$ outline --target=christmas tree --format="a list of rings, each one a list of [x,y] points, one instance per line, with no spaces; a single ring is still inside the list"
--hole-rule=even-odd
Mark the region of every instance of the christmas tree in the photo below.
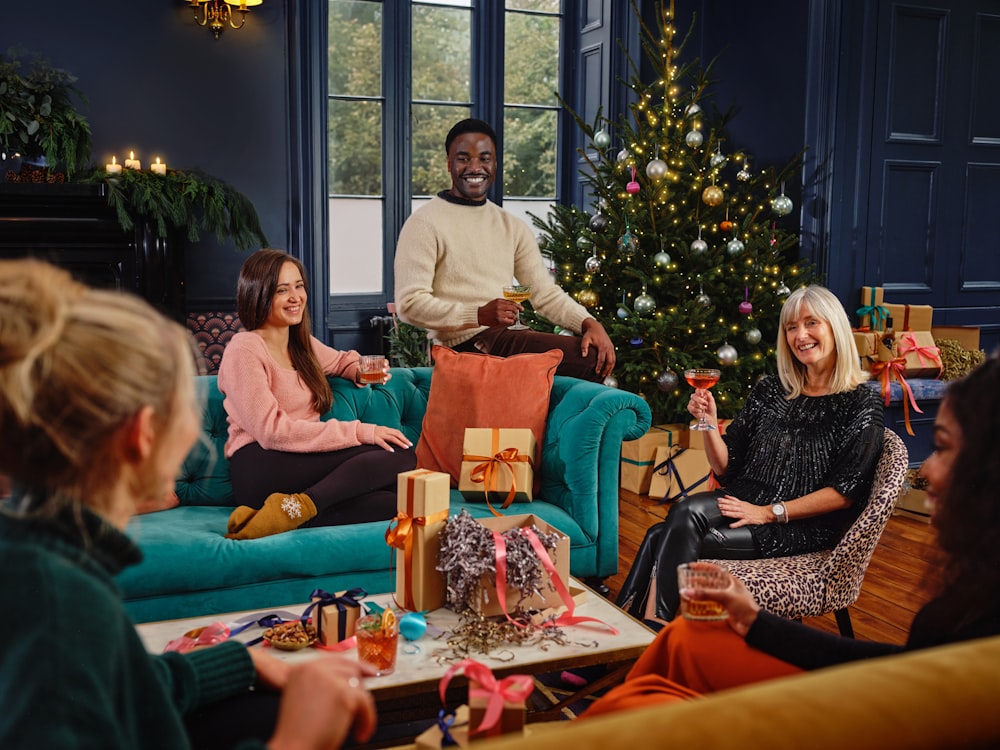
[[[775,369],[774,350],[781,304],[792,288],[813,280],[803,263],[796,262],[797,230],[789,217],[794,207],[783,186],[800,171],[800,157],[781,169],[755,170],[750,153],[727,149],[725,126],[731,114],[710,115],[710,65],[701,69],[697,60],[678,66],[683,43],[674,46],[673,3],[657,7],[657,29],[641,24],[642,51],[655,74],[650,84],[640,80],[639,67],[630,58],[632,102],[627,113],[615,123],[600,114],[589,124],[567,107],[591,142],[580,152],[590,167],[583,174],[593,201],[591,214],[572,206],[555,206],[545,218],[533,217],[543,252],[552,262],[557,282],[602,323],[617,348],[618,363],[611,384],[641,394],[652,408],[654,424],[689,420],[686,408],[691,389],[681,381],[687,368],[719,368],[723,374],[714,391],[721,417],[733,417],[740,407],[758,377]],[[543,330],[548,323],[536,316],[532,324]]]

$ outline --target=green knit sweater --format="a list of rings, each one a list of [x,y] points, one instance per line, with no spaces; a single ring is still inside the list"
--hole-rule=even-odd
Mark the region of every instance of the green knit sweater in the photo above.
[[[86,510],[79,524],[68,514],[57,520],[22,519],[5,511],[0,512],[0,607],[6,624],[0,658],[0,748],[93,748],[101,750],[155,748],[180,749],[190,747],[181,718],[185,711],[248,690],[256,678],[253,665],[244,645],[232,641],[186,655],[170,654],[155,656],[148,654],[124,609],[113,576],[125,566],[142,559],[138,548],[122,533]]]
[[[583,321],[592,316],[556,284],[526,223],[488,200],[478,204],[446,197],[441,193],[409,217],[400,232],[395,259],[395,304],[403,321],[428,330],[434,340],[447,346],[456,346],[485,330],[478,322],[478,308],[492,300],[502,297],[502,288],[516,278],[519,283],[531,285],[531,306],[550,321],[576,333],[581,333]]]

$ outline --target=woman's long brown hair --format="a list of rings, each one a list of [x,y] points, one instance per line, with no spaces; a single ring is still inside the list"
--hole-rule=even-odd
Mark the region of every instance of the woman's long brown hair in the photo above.
[[[304,267],[301,262],[284,251],[265,248],[254,253],[244,262],[239,275],[237,290],[237,310],[241,321],[248,330],[254,330],[263,326],[269,316],[281,269],[284,264],[290,262],[294,264],[299,272],[308,292],[308,283]],[[311,320],[307,309],[304,305],[302,322],[290,327],[288,351],[293,365],[313,396],[313,406],[321,415],[326,413],[332,405],[332,393],[327,379],[320,366],[312,346]]]

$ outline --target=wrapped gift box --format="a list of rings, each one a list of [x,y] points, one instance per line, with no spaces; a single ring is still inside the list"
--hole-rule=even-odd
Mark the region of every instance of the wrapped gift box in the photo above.
[[[861,290],[861,305],[856,312],[859,317],[859,327],[874,330],[884,330],[888,313],[885,308],[884,301],[884,289],[880,287],[863,286]]]
[[[317,629],[317,637],[322,644],[328,646],[333,645],[354,635],[357,621],[362,613],[362,605],[350,595],[354,592],[340,592],[330,601],[320,603],[317,607],[314,618]]]
[[[657,450],[656,466],[662,468],[654,472],[650,487],[650,496],[673,502],[686,493],[692,494],[711,490],[715,488],[707,455],[703,450],[692,448],[675,453],[669,448],[662,447]],[[670,468],[666,465],[669,458]]]
[[[892,321],[893,328],[898,332],[909,331],[932,331],[933,307],[928,305],[910,305],[886,303],[885,306]]]
[[[978,351],[980,348],[980,328],[971,326],[933,326],[930,330],[935,341],[942,340],[950,340],[957,341],[964,350],[969,351]]]
[[[854,330],[852,333],[862,369],[869,370],[872,362],[878,360],[878,340],[880,333],[869,330]]]
[[[445,599],[445,583],[443,575],[436,569],[439,546],[439,534],[447,519],[449,508],[450,477],[447,473],[418,469],[398,474],[397,515],[386,534],[387,543],[396,548],[396,600],[407,609],[414,611],[432,610],[443,606]]]
[[[532,514],[477,519],[480,523],[490,530],[503,532],[516,528],[526,528],[535,527],[543,532],[558,532],[561,537],[554,550],[549,551],[550,558],[563,585],[568,587],[569,576],[570,546],[568,537],[540,518]],[[514,587],[506,586],[506,612],[513,612],[519,605],[522,610],[539,610],[559,606],[561,600],[555,588],[551,583],[550,575],[539,560],[543,583],[539,591],[522,601],[520,592]],[[478,592],[472,598],[470,605],[476,612],[483,616],[503,615],[505,611],[500,605],[495,581],[488,574],[481,579]]]
[[[930,331],[904,331],[895,335],[895,353],[904,359],[904,378],[926,378],[935,379],[940,377],[942,373],[942,362],[939,349],[936,347],[933,336]]]
[[[463,446],[463,456],[458,489],[467,500],[501,504],[505,508],[513,501],[531,501],[534,473],[532,457],[535,456],[536,443],[532,430],[521,428],[466,428]]]
[[[487,729],[480,729],[487,710],[488,697],[475,695],[479,685],[475,680],[469,679],[469,740],[475,740],[490,737],[523,732],[526,719],[526,707],[524,701],[504,701],[500,716],[494,725]]]
[[[468,706],[463,704],[456,709],[454,721],[449,730],[449,734],[454,744],[445,744],[443,732],[438,724],[434,724],[415,739],[415,750],[441,750],[445,747],[465,749],[470,746],[469,730],[470,722],[470,711]],[[540,729],[548,729],[550,724],[557,729],[560,722],[552,722],[541,725],[527,725],[518,730],[516,736],[528,737]]]
[[[639,494],[648,494],[656,451],[659,446],[687,448],[688,442],[688,431],[686,425],[679,423],[654,426],[644,435],[636,440],[624,441],[622,445],[620,480],[621,488]]]

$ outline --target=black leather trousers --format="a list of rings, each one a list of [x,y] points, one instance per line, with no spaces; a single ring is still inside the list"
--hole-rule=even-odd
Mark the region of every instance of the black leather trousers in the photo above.
[[[665,521],[653,525],[647,532],[619,595],[616,603],[638,619],[644,619],[651,581],[656,575],[655,612],[657,617],[667,621],[672,620],[679,608],[679,597],[676,568],[679,564],[704,558],[731,559],[753,559],[759,556],[749,527],[729,528],[734,519],[721,515],[717,500],[726,493],[722,490],[695,494],[677,502],[670,510]]]

